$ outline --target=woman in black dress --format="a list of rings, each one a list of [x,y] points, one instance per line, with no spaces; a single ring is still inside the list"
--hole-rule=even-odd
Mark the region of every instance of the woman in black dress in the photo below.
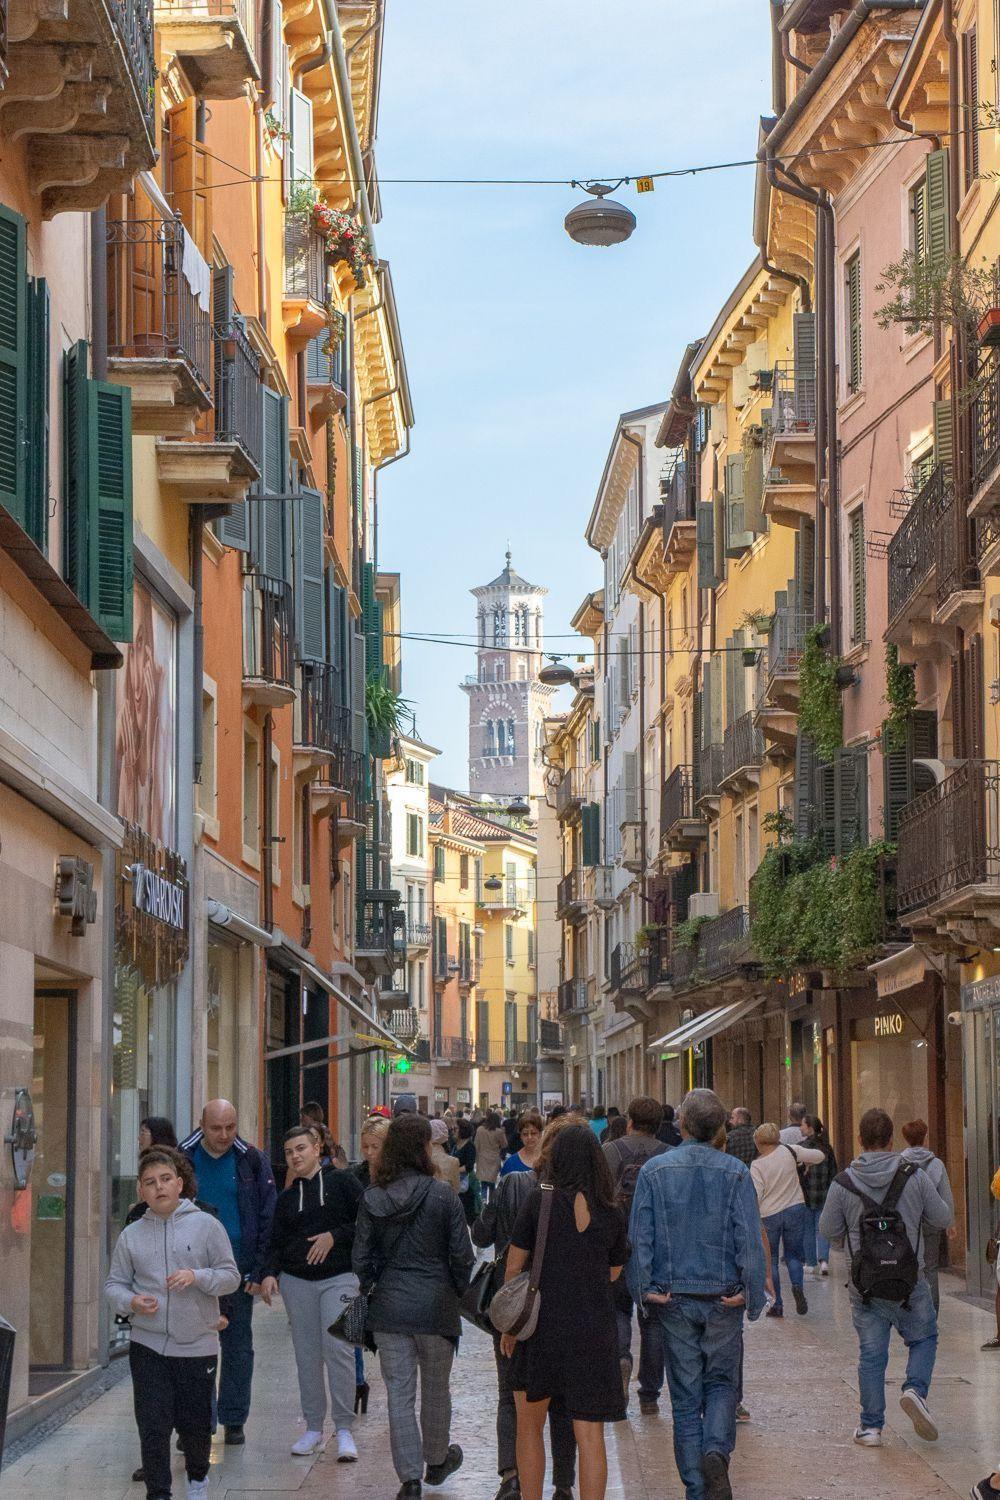
[[[576,1124],[547,1130],[538,1175],[555,1190],[540,1280],[540,1310],[537,1329],[531,1339],[519,1342],[504,1334],[500,1348],[512,1361],[511,1378],[517,1409],[517,1464],[523,1500],[542,1500],[545,1465],[543,1430],[550,1401],[557,1396],[572,1420],[578,1448],[581,1500],[604,1500],[608,1475],[603,1423],[624,1420],[626,1411],[620,1374],[612,1283],[618,1279],[628,1254],[625,1218],[615,1204],[614,1187],[606,1159],[590,1127]],[[530,1266],[538,1225],[542,1195],[539,1187],[527,1198],[518,1215],[508,1251],[505,1280],[509,1280]]]

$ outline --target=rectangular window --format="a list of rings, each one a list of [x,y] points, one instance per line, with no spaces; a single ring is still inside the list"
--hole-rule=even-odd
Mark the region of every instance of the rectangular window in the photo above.
[[[408,856],[421,857],[424,853],[424,833],[423,820],[418,813],[407,813],[407,852]]]
[[[964,182],[965,190],[969,191],[979,174],[979,143],[980,103],[978,73],[978,46],[976,29],[972,28],[962,36],[962,92],[964,148],[963,152]]]
[[[862,382],[861,269],[860,252],[855,252],[848,261],[845,268],[845,304],[847,347],[847,390],[852,394],[860,390]]]
[[[512,924],[504,924],[504,938],[505,960],[508,964],[513,964],[514,960],[514,930]]]
[[[254,734],[245,730],[243,756],[243,799],[242,840],[244,848],[244,858],[256,865],[259,861],[259,835],[260,813],[259,791],[260,775],[260,756],[259,741]]]
[[[535,967],[535,932],[530,926],[527,931],[527,947],[528,963],[529,967]]]
[[[424,785],[424,767],[422,763],[414,759],[407,757],[405,763],[405,777],[407,784],[419,786]]]
[[[445,854],[444,847],[439,844],[434,846],[433,878],[435,882],[443,882],[445,878]]]
[[[202,699],[202,758],[200,779],[196,787],[196,798],[198,810],[207,818],[215,819],[217,802],[216,761],[216,702],[214,694],[203,690]]]
[[[848,558],[849,580],[849,602],[852,645],[860,645],[865,639],[866,624],[865,613],[865,548],[863,508],[859,506],[849,517]]]
[[[468,854],[460,854],[459,875],[459,881],[460,889],[464,891],[469,888],[469,878],[470,864]]]

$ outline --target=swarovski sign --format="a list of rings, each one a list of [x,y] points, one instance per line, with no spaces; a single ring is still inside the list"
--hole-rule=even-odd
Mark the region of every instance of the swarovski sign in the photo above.
[[[136,911],[145,913],[181,931],[186,929],[186,890],[155,872],[139,862],[134,862],[127,873],[131,876],[133,891],[133,906]]]

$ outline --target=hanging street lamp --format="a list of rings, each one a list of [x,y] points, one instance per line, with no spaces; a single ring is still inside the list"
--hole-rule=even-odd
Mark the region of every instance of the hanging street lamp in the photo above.
[[[579,184],[592,198],[578,205],[567,214],[564,223],[566,231],[576,243],[587,246],[606,247],[622,243],[629,239],[636,227],[637,221],[632,212],[622,204],[605,196],[613,190],[612,185],[595,182]]]

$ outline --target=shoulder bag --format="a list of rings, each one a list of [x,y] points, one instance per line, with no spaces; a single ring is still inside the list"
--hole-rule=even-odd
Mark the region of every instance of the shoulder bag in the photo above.
[[[459,1307],[462,1317],[484,1332],[492,1334],[494,1330],[490,1319],[489,1310],[493,1295],[498,1261],[494,1259],[482,1261],[475,1269],[468,1286],[459,1299]]]
[[[507,1281],[494,1294],[489,1306],[489,1315],[493,1326],[499,1333],[508,1333],[517,1341],[529,1340],[536,1330],[540,1308],[540,1294],[539,1285],[552,1207],[553,1189],[551,1184],[541,1184],[542,1197],[535,1244],[530,1268]]]

